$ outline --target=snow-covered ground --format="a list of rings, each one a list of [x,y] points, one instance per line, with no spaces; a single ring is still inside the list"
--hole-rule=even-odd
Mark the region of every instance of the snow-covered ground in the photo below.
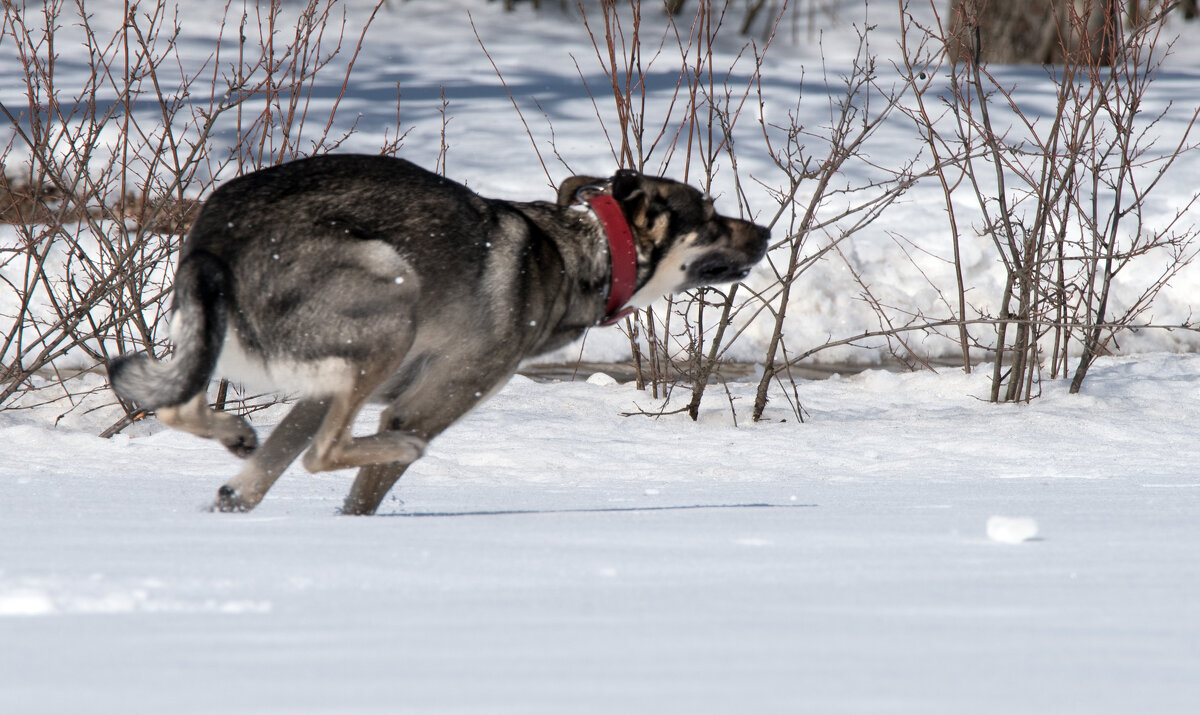
[[[526,2],[511,14],[484,0],[405,0],[381,9],[368,32],[329,135],[355,129],[338,150],[377,153],[388,138],[407,132],[398,155],[434,169],[444,158],[444,173],[485,195],[524,200],[551,199],[555,184],[574,174],[609,176],[617,165],[611,146],[617,120],[609,84],[583,23],[551,6],[536,14]],[[786,178],[769,158],[760,116],[776,150],[786,146],[785,126],[798,125],[807,156],[818,163],[826,156],[830,127],[862,33],[868,37],[876,71],[872,91],[853,100],[865,116],[875,117],[885,104],[882,92],[898,92],[906,83],[898,40],[901,23],[897,2],[814,2],[819,11],[788,14],[762,63],[760,84],[752,84],[755,51],[764,47],[728,30],[714,41],[712,63],[718,95],[727,90],[734,104],[750,92],[734,131],[740,180],[751,216],[765,223],[780,209],[771,192],[786,189]],[[880,314],[864,296],[863,282],[895,327],[915,316],[950,319],[957,315],[952,244],[941,185],[933,178],[919,183],[833,253],[805,268],[792,293],[784,330],[792,354],[881,327]],[[688,167],[683,144],[673,153],[665,148],[685,117],[675,90],[680,78],[680,43],[659,12],[647,10],[641,30],[648,142],[663,129],[667,136],[646,152],[648,170],[679,178],[701,176],[697,146]],[[1183,35],[1142,100],[1138,135],[1156,142],[1152,155],[1178,144],[1200,100],[1200,23],[1171,22],[1157,54],[1161,57],[1173,32]],[[182,102],[205,106],[213,92],[212,54],[223,37],[222,63],[234,56],[242,7],[250,7],[250,41],[257,37],[252,3],[183,3],[178,51],[158,68],[169,91],[173,77],[206,72]],[[982,231],[974,198],[959,194],[960,251],[970,317],[998,316],[1006,276],[991,237]],[[911,120],[896,111],[845,165],[834,186],[861,187],[915,161],[919,170],[931,161]],[[1145,231],[1161,230],[1195,194],[1200,151],[1186,152],[1144,201]],[[1055,108],[1055,90],[1041,67],[993,67],[992,72],[1046,136]],[[1193,261],[1158,296],[1137,322],[1179,326],[1200,314],[1200,261]],[[66,105],[87,86],[85,58],[77,54],[82,33],[68,6],[58,42],[57,78]],[[1154,251],[1122,268],[1108,304],[1110,318],[1136,302],[1164,269],[1164,251]],[[1123,334],[1114,349],[1122,353],[1200,351],[1200,332],[1149,330]],[[316,84],[298,145],[309,148],[339,96],[344,71],[335,61]],[[758,315],[733,343],[726,356],[744,362],[762,361],[774,329],[772,314],[752,306],[742,316]],[[814,359],[834,363],[880,364],[891,354],[886,340],[878,339],[822,350]],[[617,330],[589,334],[581,357],[597,361],[625,360],[629,341]],[[726,156],[718,155],[712,186],[718,209],[731,215],[739,211],[733,171]],[[959,356],[956,330],[951,335],[906,335],[906,348],[926,357]],[[120,27],[122,2],[99,0],[86,5],[99,36],[107,41]],[[0,96],[14,112],[27,105],[20,71],[0,73]],[[350,52],[372,3],[349,2],[343,49]],[[800,255],[809,257],[827,249],[853,219],[812,234]],[[748,280],[751,289],[770,293],[776,274],[765,260]],[[146,95],[135,110],[148,132],[161,118],[161,108]],[[939,114],[945,68],[925,94],[931,113]],[[0,312],[15,313],[20,297],[0,282]],[[215,147],[234,138],[231,113],[217,122]],[[24,263],[15,261],[0,267],[0,277],[21,285]],[[993,327],[971,326],[972,338],[984,347],[995,343]],[[933,22],[929,2],[912,0],[910,10],[924,25]],[[998,127],[1017,121],[998,99],[992,109]],[[831,197],[817,217],[829,220],[848,199]],[[198,168],[230,179],[238,167],[213,163]],[[604,32],[595,0],[587,0],[593,32]],[[772,234],[778,242],[792,230],[786,213]],[[736,2],[724,23],[734,29],[742,18]],[[772,255],[776,271],[786,269],[786,248]],[[16,140],[8,159],[15,165],[26,153]],[[99,134],[102,144],[119,132],[115,121]],[[813,182],[804,182],[796,197],[805,206]],[[564,361],[581,354],[575,346],[553,357]],[[13,53],[12,41],[0,44],[0,62]],[[216,79],[218,94],[231,78],[227,70]],[[0,147],[13,132],[0,122]],[[11,241],[11,228],[0,226],[0,241]],[[68,124],[76,131],[83,122],[77,111]],[[114,90],[101,86],[101,100],[112,100]],[[283,25],[300,4],[287,3]],[[1175,226],[1180,232],[1195,223],[1187,219]],[[855,201],[879,191],[855,193]],[[628,17],[622,27],[632,41]]]
[[[201,510],[237,464],[217,446],[173,431],[99,441],[89,429],[59,428],[5,416],[0,433],[0,712],[11,713],[950,713],[1187,713],[1200,697],[1200,487],[1193,443],[1200,420],[1200,356],[1145,356],[1102,361],[1085,396],[1069,396],[1058,383],[1031,406],[995,406],[983,401],[988,382],[983,375],[867,373],[803,385],[808,421],[799,425],[780,407],[763,423],[732,428],[727,408],[714,400],[695,425],[685,417],[621,417],[648,402],[643,392],[603,380],[547,385],[520,378],[436,442],[374,518],[335,517],[352,475],[289,472],[251,515],[218,515]],[[988,520],[994,516],[1033,518],[1040,530],[1033,540],[1012,544],[987,538]],[[735,405],[750,400],[749,388],[737,384]]]
[[[798,386],[807,421],[799,423],[778,393],[760,424],[747,422],[752,386],[730,384],[736,427],[725,395],[712,391],[697,424],[682,416],[621,416],[665,407],[631,386],[602,379],[555,384],[518,379],[433,444],[373,519],[335,517],[353,475],[289,471],[251,515],[210,514],[203,509],[238,463],[220,447],[146,422],[106,441],[94,436],[119,416],[102,392],[69,411],[66,404],[0,412],[0,713],[915,713],[1186,713],[1200,701],[1200,488],[1193,445],[1200,428],[1200,357],[1184,334],[1159,332],[1125,342],[1147,353],[1100,360],[1079,396],[1050,380],[1030,406],[989,405],[986,365],[971,375],[872,371]],[[344,109],[365,115],[347,148],[373,151],[395,114],[395,84],[402,85],[401,122],[412,128],[401,155],[432,167],[440,146],[442,88],[450,104],[448,174],[489,195],[545,199],[551,190],[511,104],[463,18],[468,7],[489,50],[522,102],[543,151],[551,138],[574,172],[608,173],[614,165],[575,70],[574,56],[595,88],[600,77],[580,25],[471,0],[393,2],[376,20]],[[882,294],[935,304],[922,276],[946,269],[938,256],[895,265],[893,229],[944,253],[939,190],[915,190],[878,231],[847,247],[847,255]],[[853,334],[872,323],[845,269],[832,260],[805,275],[789,335],[798,345]],[[798,91],[787,78],[821,77],[819,52],[801,24],[797,43],[773,47],[766,111],[785,116]],[[1180,25],[1187,34],[1155,100],[1195,104],[1200,94],[1198,27]],[[1183,274],[1155,310],[1159,322],[1187,319],[1200,296],[1200,272]],[[823,39],[831,78],[848,67],[854,3],[847,3]],[[190,2],[184,24],[188,53],[199,58],[216,27],[214,6]],[[979,293],[996,293],[994,257],[973,245],[966,262]],[[587,358],[622,358],[625,338],[611,328],[589,335]],[[1005,538],[994,517],[1032,519],[1039,529],[1032,539]],[[872,159],[886,165],[905,149],[903,137],[887,134]],[[892,3],[869,6],[883,33],[896,26]],[[1033,103],[1040,96],[1035,71],[1011,70]],[[1180,179],[1162,189],[1164,210],[1194,187]],[[739,159],[748,173],[767,169],[745,143]],[[751,360],[763,336],[749,330],[742,339]],[[270,410],[252,417],[266,431],[280,415]],[[88,2],[100,19],[122,3]],[[817,101],[805,112],[828,116],[828,104]],[[13,91],[13,75],[4,73],[0,93]],[[62,46],[64,73],[78,67]],[[550,162],[556,180],[570,172]]]

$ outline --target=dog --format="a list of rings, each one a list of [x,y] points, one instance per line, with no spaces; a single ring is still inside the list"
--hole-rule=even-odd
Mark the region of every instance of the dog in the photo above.
[[[308,472],[359,468],[341,512],[373,515],[387,492],[437,435],[505,384],[523,360],[569,344],[594,325],[607,324],[667,293],[743,279],[767,251],[769,231],[749,221],[718,215],[710,198],[686,184],[622,169],[609,178],[574,176],[560,184],[556,201],[512,202],[481,197],[464,186],[395,157],[326,154],[245,174],[219,187],[203,205],[182,246],[174,284],[171,324],[172,358],[159,363],[144,353],[118,357],[108,364],[110,384],[120,399],[156,414],[165,425],[217,441],[246,461],[242,470],[218,490],[214,511],[248,511],[257,505],[284,470],[299,454]],[[205,389],[217,376],[294,396],[297,402],[261,446],[253,429],[243,417],[209,408]],[[376,435],[352,437],[352,422],[368,400],[385,404]]]

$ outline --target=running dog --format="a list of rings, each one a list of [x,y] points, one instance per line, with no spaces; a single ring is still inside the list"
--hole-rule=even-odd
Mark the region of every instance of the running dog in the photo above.
[[[174,287],[171,328],[174,356],[160,363],[143,354],[117,357],[108,366],[111,385],[119,398],[156,414],[166,425],[218,441],[247,462],[239,473],[219,489],[213,510],[246,511],[256,506],[288,465],[303,451],[303,466],[311,472],[359,467],[342,513],[371,515],[406,468],[421,456],[427,443],[504,384],[523,360],[565,345],[596,324],[607,324],[666,293],[742,279],[766,253],[769,231],[748,221],[718,215],[708,197],[686,184],[622,169],[610,178],[572,176],[559,187],[557,201],[520,203],[481,197],[464,186],[398,158],[328,154],[250,173],[225,184],[206,201],[182,247]],[[209,408],[205,389],[215,376],[295,396],[298,401],[262,445],[244,418]],[[352,437],[352,422],[368,400],[385,404],[377,434]]]

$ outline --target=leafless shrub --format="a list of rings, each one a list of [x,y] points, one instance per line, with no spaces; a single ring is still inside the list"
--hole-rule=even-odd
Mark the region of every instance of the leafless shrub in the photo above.
[[[1196,256],[1198,228],[1190,216],[1200,192],[1165,214],[1153,201],[1180,155],[1194,151],[1195,110],[1169,146],[1157,140],[1158,128],[1171,107],[1149,114],[1144,99],[1166,49],[1161,36],[1164,8],[1132,27],[1109,27],[1103,57],[1085,46],[1064,51],[1065,64],[1046,70],[1058,93],[1051,114],[1027,111],[1000,70],[992,74],[972,51],[958,64],[949,63],[944,25],[920,26],[897,0],[905,21],[898,83],[881,78],[865,27],[856,59],[842,76],[819,78],[833,93],[803,91],[784,119],[765,111],[763,61],[788,6],[778,6],[762,44],[749,39],[733,62],[718,62],[718,36],[741,29],[725,3],[686,3],[661,36],[646,37],[640,0],[605,0],[579,7],[606,85],[586,87],[616,165],[682,178],[703,188],[733,187],[722,203],[773,229],[769,281],[696,291],[639,313],[624,323],[640,381],[657,399],[684,385],[690,393],[685,410],[695,419],[708,387],[725,382],[727,358],[752,323],[769,325],[751,416],[762,419],[772,386],[780,387],[796,417],[804,418],[794,369],[823,351],[877,340],[913,367],[924,363],[913,337],[937,335],[953,341],[967,371],[980,354],[994,360],[991,400],[1022,401],[1037,396],[1043,371],[1054,378],[1072,375],[1072,391],[1079,390],[1092,363],[1129,329],[1198,327],[1154,325],[1147,313],[1156,294]],[[14,237],[0,248],[0,408],[27,394],[38,373],[94,370],[113,350],[162,350],[169,265],[197,205],[219,178],[338,146],[355,128],[339,122],[338,107],[361,43],[350,47],[337,0],[312,0],[292,17],[282,0],[257,5],[246,15],[226,7],[217,48],[202,66],[185,74],[179,26],[165,2],[134,8],[118,28],[97,28],[80,1],[52,0],[35,6],[6,2],[0,40],[17,54],[27,97],[22,107],[0,104],[12,141],[1,147],[0,218]],[[846,259],[847,247],[916,183],[936,181],[941,190],[953,281],[943,286],[926,277],[941,299],[935,314],[882,297],[872,276]],[[878,326],[806,345],[787,337],[806,272],[820,261],[843,261]],[[989,301],[965,280],[960,244],[983,236],[1004,273],[1004,289]],[[890,167],[872,164],[870,147],[886,123],[907,122],[921,140],[912,157]],[[54,47],[69,41],[86,48],[89,73],[83,86],[61,87]],[[762,175],[747,175],[738,160],[747,150],[766,153],[774,167]],[[829,103],[828,123],[805,125],[800,102]],[[322,77],[345,69],[333,101],[314,101]],[[676,78],[665,99],[653,96],[646,80],[652,72]],[[752,214],[745,194],[755,183],[775,201]],[[443,98],[439,171],[445,171],[449,115]],[[1134,264],[1161,267],[1149,280],[1125,281]],[[898,261],[917,245],[895,232]],[[381,149],[394,152],[405,136],[399,125]]]
[[[906,49],[906,72],[915,86],[916,105],[911,114],[931,151],[950,157],[954,168],[941,176],[952,236],[956,246],[962,231],[958,217],[966,213],[979,217],[973,229],[991,238],[1006,277],[997,315],[968,316],[961,283],[958,289],[959,322],[966,362],[967,323],[994,325],[992,401],[1026,401],[1037,395],[1043,369],[1053,378],[1067,375],[1072,357],[1076,362],[1070,390],[1077,393],[1094,359],[1106,353],[1123,330],[1155,327],[1144,321],[1153,298],[1196,256],[1199,228],[1186,216],[1200,198],[1199,191],[1165,218],[1151,216],[1151,197],[1181,154],[1197,149],[1191,135],[1200,110],[1191,110],[1184,130],[1167,147],[1158,142],[1159,126],[1171,107],[1149,116],[1144,113],[1146,92],[1165,56],[1161,35],[1166,7],[1133,28],[1121,28],[1118,14],[1100,32],[1116,44],[1096,47],[1071,41],[1090,17],[1085,12],[1062,23],[1059,42],[1064,64],[1046,70],[1058,92],[1052,116],[1036,116],[1025,111],[1012,89],[980,63],[979,32],[971,32],[971,15],[955,21],[976,44],[959,65],[949,66],[940,47],[946,35],[941,26],[919,29],[911,19],[904,38],[920,40]],[[1145,260],[1160,267],[1151,279],[1135,284],[1117,282],[1121,272]],[[935,111],[925,98],[943,71],[949,90]],[[1119,284],[1125,298],[1118,305],[1114,295]],[[998,124],[995,113],[1003,113],[1008,124]]]
[[[774,324],[763,359],[752,417],[762,418],[772,383],[782,386],[797,417],[804,417],[791,369],[828,348],[884,340],[896,358],[913,366],[929,366],[909,338],[914,334],[939,336],[956,341],[964,370],[971,371],[972,351],[994,358],[992,400],[1025,401],[1036,395],[1042,369],[1065,377],[1070,359],[1076,359],[1071,390],[1078,390],[1090,365],[1124,330],[1156,327],[1144,317],[1154,297],[1195,256],[1197,227],[1186,218],[1198,199],[1196,194],[1165,220],[1150,217],[1150,198],[1180,155],[1195,148],[1190,138],[1196,114],[1169,147],[1157,142],[1156,127],[1170,108],[1151,118],[1143,115],[1145,93],[1162,59],[1162,11],[1128,31],[1116,26],[1093,30],[1114,41],[1094,45],[1072,41],[1082,31],[1064,23],[1060,42],[1065,64],[1046,70],[1057,91],[1054,116],[1040,117],[1026,113],[1011,90],[973,58],[954,66],[947,61],[947,31],[916,26],[902,0],[898,8],[907,18],[901,86],[888,86],[879,79],[865,29],[858,55],[832,99],[830,124],[806,128],[792,112],[787,123],[763,126],[763,144],[779,173],[752,178],[777,197],[777,211],[766,221],[780,238],[769,256],[776,281],[750,295],[745,286],[703,291],[668,302],[666,311],[644,311],[628,325],[636,364],[644,367],[651,390],[667,392],[679,381],[691,386],[693,417],[710,380],[720,380],[720,363],[750,317]],[[794,287],[806,269],[821,260],[840,260],[844,243],[872,224],[902,194],[918,182],[936,179],[943,193],[954,284],[933,286],[945,311],[932,315],[912,306],[886,304],[872,291],[872,278],[845,264],[879,322],[878,328],[850,336],[832,336],[822,345],[789,345],[785,330]],[[670,108],[683,119],[646,118],[638,28],[624,33],[618,15],[606,12],[595,45],[610,81],[617,116],[612,144],[615,158],[640,169],[657,150],[660,168],[673,156],[701,170],[693,179],[711,183],[716,159],[740,181],[732,127],[744,106],[730,86],[691,80],[706,75],[685,61]],[[966,285],[959,244],[969,232],[990,237],[1007,279],[995,313],[971,302],[979,287]],[[869,163],[867,147],[880,125],[906,115],[925,145],[901,165],[846,172],[855,163]],[[1113,302],[1117,276],[1135,261],[1159,261],[1163,269],[1142,285],[1123,284],[1121,306]],[[898,260],[908,260],[905,236],[897,235]],[[699,52],[713,77],[711,43]],[[1084,13],[1070,19],[1082,28],[1092,15]],[[852,186],[845,176],[872,176]],[[673,63],[659,47],[655,61]],[[706,16],[698,12],[694,27],[705,27]],[[708,127],[709,134],[692,135],[695,127]],[[999,112],[1009,128],[996,128]]]
[[[759,296],[764,310],[768,311],[774,327],[764,357],[753,410],[755,421],[763,416],[772,382],[779,382],[792,397],[791,407],[797,418],[804,418],[791,368],[823,350],[880,336],[903,344],[905,331],[927,327],[916,316],[897,326],[874,298],[868,281],[847,264],[861,289],[860,297],[875,309],[882,323],[879,331],[846,339],[833,338],[819,346],[791,346],[784,332],[793,291],[802,274],[819,260],[841,254],[841,246],[876,221],[889,206],[919,180],[940,169],[940,162],[920,170],[912,159],[896,167],[872,167],[875,171],[855,173],[870,177],[851,184],[842,173],[853,164],[870,165],[867,148],[880,127],[893,115],[905,92],[905,87],[886,87],[877,82],[875,59],[869,45],[869,29],[861,32],[857,56],[846,75],[826,84],[841,86],[841,93],[829,94],[831,123],[827,126],[805,127],[796,119],[798,112],[789,115],[790,123],[774,128],[784,139],[772,142],[770,131],[764,131],[767,147],[783,181],[775,181],[778,208],[771,225],[785,225],[787,233],[780,246],[786,248],[785,259],[770,258],[776,282]],[[803,184],[808,198],[798,197]],[[906,348],[902,354],[916,354]]]
[[[0,39],[18,58],[27,100],[21,107],[0,103],[0,114],[14,138],[0,150],[4,179],[0,189],[0,216],[16,239],[0,245],[0,312],[5,320],[0,340],[0,406],[33,387],[33,375],[49,370],[87,371],[103,363],[113,351],[162,351],[169,265],[202,199],[221,177],[337,147],[354,128],[338,126],[338,107],[362,42],[351,46],[338,0],[312,0],[298,8],[278,0],[252,6],[247,15],[226,5],[215,52],[197,69],[185,56],[179,22],[168,2],[130,4],[118,27],[101,27],[80,1],[51,0],[34,5],[6,1]],[[57,66],[59,46],[82,46],[88,70],[82,88],[74,71],[67,86]],[[314,103],[316,87],[326,73],[342,69],[341,89],[331,102]],[[394,150],[404,136],[399,130],[384,151]]]
[[[688,27],[677,17],[673,41],[660,42],[644,63],[639,2],[631,1],[624,21],[612,2],[604,3],[599,23],[584,17],[610,86],[616,122],[604,123],[616,161],[643,170],[648,164],[661,174],[674,161],[691,181],[707,189],[719,171],[732,178],[736,200],[747,215],[746,181],[757,182],[776,199],[775,207],[756,216],[778,236],[769,258],[775,281],[756,292],[743,285],[705,289],[667,300],[665,309],[646,309],[626,323],[637,368],[655,397],[669,393],[678,383],[689,385],[691,395],[685,410],[695,419],[709,384],[723,382],[721,366],[751,320],[768,321],[773,327],[763,360],[752,418],[761,419],[771,384],[782,384],[797,395],[791,373],[800,353],[807,356],[844,342],[832,339],[824,346],[791,347],[784,334],[794,285],[808,267],[838,250],[839,245],[874,222],[886,208],[920,178],[912,164],[870,171],[872,177],[852,186],[841,175],[850,163],[866,164],[866,145],[889,117],[906,88],[880,88],[865,29],[862,34],[858,57],[847,76],[825,82],[843,85],[843,93],[810,100],[831,103],[830,125],[804,127],[798,111],[789,111],[786,124],[767,124],[761,85],[764,48],[749,42],[736,62],[753,63],[749,84],[733,84],[734,67],[717,65],[716,37],[726,18],[708,3],[700,3]],[[745,151],[747,138],[734,131],[749,109],[757,109],[759,129],[753,151],[766,151],[778,172],[770,176],[743,177],[737,151]],[[648,117],[644,78],[653,62],[680,76],[666,112]],[[903,344],[902,330],[891,325],[879,333]],[[793,396],[791,409],[802,419],[803,409]]]

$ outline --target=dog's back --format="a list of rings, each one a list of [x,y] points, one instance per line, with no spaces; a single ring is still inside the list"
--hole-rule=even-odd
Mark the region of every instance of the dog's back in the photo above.
[[[174,359],[155,368],[143,357],[115,362],[112,383],[118,394],[151,409],[182,402],[204,388],[220,362],[221,374],[265,388],[312,395],[341,391],[353,367],[386,349],[399,347],[385,336],[409,333],[415,310],[433,314],[459,304],[479,287],[492,249],[504,235],[494,229],[498,218],[488,202],[461,186],[403,160],[372,156],[336,155],[303,160],[255,172],[226,183],[207,201],[181,249],[173,309]],[[436,299],[421,305],[421,285],[435,286]]]

